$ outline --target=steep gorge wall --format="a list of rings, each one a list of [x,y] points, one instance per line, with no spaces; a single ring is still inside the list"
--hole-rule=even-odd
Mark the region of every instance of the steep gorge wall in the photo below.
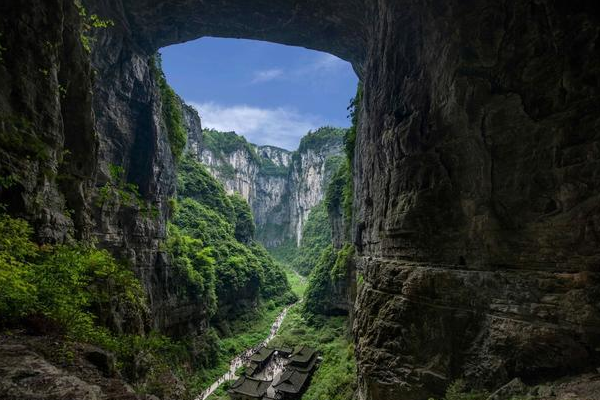
[[[424,399],[460,375],[476,384],[493,387],[516,376],[532,381],[595,368],[599,365],[600,317],[599,266],[600,171],[599,132],[600,26],[597,12],[586,2],[447,2],[413,3],[384,0],[372,3],[373,24],[363,82],[365,87],[356,155],[354,239],[359,249],[358,267],[364,278],[356,304],[355,333],[362,399]]]
[[[2,55],[0,97],[3,136],[31,125],[31,136],[42,141],[51,154],[40,158],[35,150],[2,143],[2,172],[41,171],[40,165],[63,174],[32,173],[1,193],[11,212],[32,219],[42,240],[60,240],[69,232],[81,237],[98,236],[100,244],[133,261],[151,296],[152,324],[164,330],[194,322],[198,305],[180,304],[172,293],[169,268],[158,246],[164,234],[168,199],[175,192],[173,168],[149,61],[159,47],[206,35],[261,39],[325,50],[352,62],[365,86],[355,153],[353,239],[357,248],[357,273],[363,276],[355,308],[355,335],[360,391],[362,399],[422,399],[441,392],[447,383],[463,375],[472,383],[494,387],[517,375],[534,381],[598,367],[600,328],[598,268],[600,264],[600,187],[599,16],[591,1],[442,1],[412,2],[401,0],[307,2],[163,0],[99,1],[88,4],[89,9],[115,22],[115,27],[97,32],[91,65],[98,71],[93,85],[89,59],[79,41],[80,21],[71,1],[7,1],[0,5]],[[153,221],[135,212],[106,211],[93,205],[94,192],[107,180],[110,163],[125,166],[129,180],[138,184],[144,198],[160,210]],[[68,149],[73,158],[60,164],[58,155]],[[9,123],[13,115],[31,123]]]
[[[257,228],[257,238],[268,247],[275,247],[290,239],[299,244],[303,227],[310,210],[323,199],[326,186],[337,166],[336,158],[342,154],[343,130],[328,128],[323,128],[307,135],[304,140],[305,145],[293,152],[272,146],[257,146],[232,132],[202,131],[199,125],[193,126],[188,123],[189,137],[188,146],[193,149],[199,161],[206,165],[213,176],[222,182],[229,194],[237,192],[249,203],[252,208]],[[187,121],[193,121],[199,118],[195,110],[184,106]],[[222,145],[227,142],[232,145]]]

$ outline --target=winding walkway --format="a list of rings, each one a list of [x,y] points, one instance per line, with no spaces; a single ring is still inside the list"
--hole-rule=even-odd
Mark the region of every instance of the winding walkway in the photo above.
[[[282,324],[289,309],[295,305],[285,307],[275,320],[271,327],[270,332],[266,339],[259,344],[245,351],[241,354],[235,357],[230,363],[228,371],[214,382],[206,389],[197,396],[195,400],[205,400],[218,389],[221,385],[227,381],[233,380],[238,378],[235,373],[238,369],[250,361],[250,357],[256,353],[261,348],[267,345],[276,335]]]

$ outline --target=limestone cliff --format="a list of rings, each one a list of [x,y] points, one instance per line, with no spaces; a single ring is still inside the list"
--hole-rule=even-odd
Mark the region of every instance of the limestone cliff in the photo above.
[[[257,228],[257,238],[268,247],[276,247],[289,238],[300,243],[303,227],[310,210],[323,199],[326,186],[337,165],[336,158],[342,153],[343,129],[322,128],[304,137],[298,150],[293,152],[272,146],[259,146],[249,143],[242,137],[232,132],[220,132],[213,130],[199,131],[189,124],[189,149],[197,149],[197,159],[207,166],[212,175],[222,182],[229,193],[239,192],[248,202],[253,211]],[[193,109],[185,108],[186,120],[191,121],[199,117]]]

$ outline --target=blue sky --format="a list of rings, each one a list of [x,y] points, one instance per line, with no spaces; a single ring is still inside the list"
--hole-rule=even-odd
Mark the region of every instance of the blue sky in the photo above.
[[[228,131],[233,130],[243,135],[251,142],[262,145],[269,144],[292,150],[297,148],[300,138],[309,131],[325,125],[345,127],[349,126],[347,107],[356,90],[357,78],[349,63],[329,54],[300,48],[258,41],[235,39],[203,38],[198,40],[172,46],[162,49],[163,68],[169,83],[184,100],[198,109],[204,127]]]

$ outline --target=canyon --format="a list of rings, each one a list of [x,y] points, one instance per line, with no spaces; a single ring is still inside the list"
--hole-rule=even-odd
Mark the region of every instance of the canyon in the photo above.
[[[204,323],[204,305],[185,302],[177,294],[172,265],[162,248],[170,215],[169,199],[176,195],[175,159],[161,114],[162,106],[153,68],[153,56],[161,47],[205,36],[257,39],[321,50],[351,62],[364,87],[358,110],[357,138],[352,160],[353,212],[348,232],[355,251],[348,275],[357,289],[352,311],[359,400],[421,400],[441,395],[450,382],[462,377],[472,385],[493,390],[516,377],[533,384],[566,376],[594,372],[600,365],[600,79],[600,15],[592,1],[447,1],[363,0],[316,2],[296,0],[273,1],[215,0],[104,0],[83,2],[88,11],[114,23],[106,29],[92,29],[72,0],[21,0],[0,3],[0,173],[16,182],[0,192],[8,213],[29,220],[40,243],[59,243],[69,238],[91,240],[132,265],[148,297],[148,319],[132,318],[116,308],[107,315],[107,324],[117,331],[145,332],[151,328],[167,333],[198,330]],[[106,208],[98,205],[99,190],[110,180],[110,165],[122,166],[127,181],[137,185],[141,198],[157,210],[152,218],[135,207]],[[233,185],[251,198],[253,189]],[[296,230],[304,217],[294,216]],[[299,238],[292,227],[288,237]]]
[[[257,228],[256,236],[267,248],[281,246],[286,240],[291,240],[299,246],[302,236],[303,227],[311,209],[323,200],[326,187],[342,160],[344,130],[325,126],[304,136],[297,151],[290,151],[272,146],[255,146],[233,132],[220,132],[213,130],[202,131],[200,117],[195,109],[184,104],[183,108],[188,134],[188,148],[195,157],[208,168],[212,175],[222,183],[229,194],[239,193],[251,206]]]

